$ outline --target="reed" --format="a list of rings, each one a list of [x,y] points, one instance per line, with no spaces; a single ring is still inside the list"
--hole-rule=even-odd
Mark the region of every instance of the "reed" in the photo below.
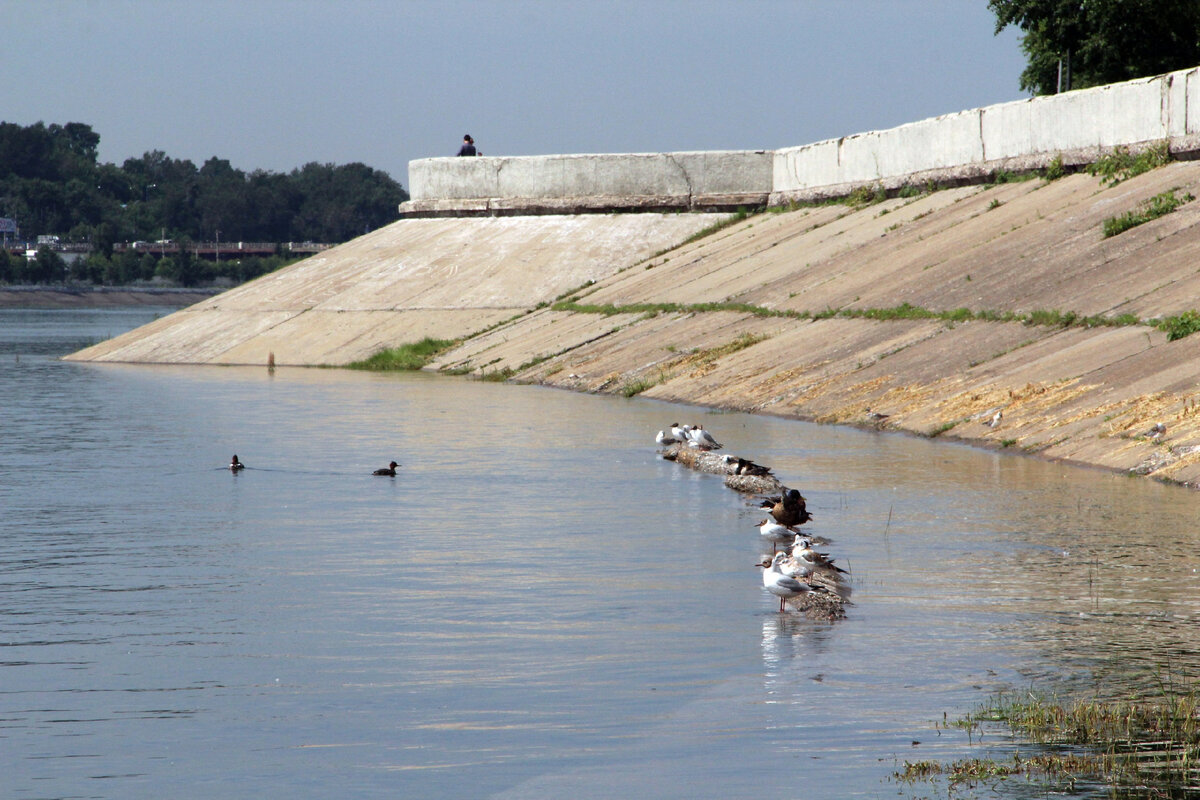
[[[935,761],[906,762],[893,776],[903,782],[930,781],[945,777],[952,785],[999,779],[1014,775],[1074,785],[1077,780],[1095,780],[1136,796],[1192,797],[1200,788],[1200,686],[1178,688],[1160,679],[1157,692],[1144,696],[1063,700],[1033,692],[998,695],[962,719],[938,726],[963,728],[973,742],[987,725],[1003,725],[1018,737],[1043,749],[1036,756],[1023,758],[1016,752],[1011,760],[967,759],[946,764]]]

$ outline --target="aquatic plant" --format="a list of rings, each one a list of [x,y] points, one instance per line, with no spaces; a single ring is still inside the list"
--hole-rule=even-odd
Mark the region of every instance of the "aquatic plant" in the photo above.
[[[1196,685],[1177,688],[1160,680],[1157,694],[1119,699],[1095,697],[1087,699],[1064,700],[1031,691],[996,696],[974,712],[954,722],[946,720],[940,727],[965,729],[973,742],[984,726],[1003,725],[1012,733],[1045,750],[1032,757],[1022,757],[1018,751],[1010,760],[966,759],[946,764],[935,761],[906,762],[892,777],[904,782],[931,781],[945,776],[951,785],[1002,780],[1012,775],[1051,780],[1072,786],[1080,779],[1090,779],[1129,791],[1136,789],[1140,796],[1189,796],[1200,788],[1200,692]]]

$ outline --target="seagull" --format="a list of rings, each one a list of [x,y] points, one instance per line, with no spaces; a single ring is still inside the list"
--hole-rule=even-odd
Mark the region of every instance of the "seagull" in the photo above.
[[[824,571],[839,574],[848,574],[847,571],[835,565],[834,560],[829,558],[827,554],[821,553],[813,549],[811,541],[805,538],[798,538],[792,547],[791,556],[804,571],[805,576],[818,571]]]
[[[231,459],[231,461],[228,468],[235,473],[245,468],[245,465],[239,461],[238,455],[234,454]]]
[[[689,435],[692,445],[698,447],[711,450],[719,449],[723,446],[715,440],[703,427],[698,425],[689,431]]]
[[[1003,416],[1002,410],[997,410],[990,421],[982,423],[993,429],[999,426],[1002,420]]]
[[[1166,431],[1166,426],[1163,422],[1158,422],[1142,435],[1151,439],[1157,439],[1164,435]]]
[[[400,465],[396,461],[391,461],[388,466],[384,468],[376,469],[372,474],[376,476],[396,476],[396,467]]]
[[[778,544],[785,543],[791,544],[798,532],[788,527],[775,522],[768,518],[761,521],[758,527],[761,535],[763,539],[772,543],[772,553],[777,552]]]
[[[871,411],[871,409],[867,407],[866,411],[868,419],[874,422],[879,422],[888,418],[891,415],[883,413]]]
[[[686,424],[681,426],[673,421],[669,429],[670,436],[680,443],[686,443],[690,441],[689,433],[691,426]]]
[[[656,436],[656,443],[660,446],[669,446],[677,443],[677,440],[670,435],[665,430],[660,430]]]
[[[780,598],[780,612],[785,611],[785,600],[815,592],[827,592],[821,587],[814,587],[783,573],[781,566],[783,562],[787,557],[787,553],[778,553],[771,559],[766,559],[757,566],[764,567],[763,578],[763,585],[766,590]]]

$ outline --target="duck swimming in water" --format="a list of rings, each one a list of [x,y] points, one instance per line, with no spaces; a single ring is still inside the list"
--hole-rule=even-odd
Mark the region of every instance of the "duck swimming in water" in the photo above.
[[[231,461],[228,468],[235,473],[245,468],[244,464],[240,462],[238,457],[235,453],[231,458]]]
[[[373,472],[373,475],[378,476],[396,476],[396,467],[400,465],[396,461],[391,461],[387,467],[378,469]]]

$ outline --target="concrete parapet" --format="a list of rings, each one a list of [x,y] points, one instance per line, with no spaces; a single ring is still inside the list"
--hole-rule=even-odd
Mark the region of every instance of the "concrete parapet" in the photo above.
[[[998,171],[1026,171],[1045,167],[1057,158],[1068,166],[1090,163],[1116,146],[1134,150],[1165,140],[1176,157],[1200,157],[1200,67],[1143,79],[953,113],[892,128],[777,150],[422,159],[409,163],[410,201],[400,205],[401,216],[449,216],[583,213],[614,211],[718,210],[844,195],[862,185],[877,185],[891,190],[907,184],[976,182]]]
[[[1023,171],[1042,168],[1058,158],[1067,166],[1091,163],[1118,145],[1136,150],[1164,140],[1177,158],[1200,155],[1200,67],[1150,78],[1002,104],[950,114],[889,129],[775,151],[771,204],[842,195],[859,186],[876,184],[888,189],[931,181],[954,183],[982,180],[1000,170]]]
[[[399,207],[403,216],[490,215],[651,210],[718,210],[745,205],[764,205],[771,191],[773,170],[772,153],[762,150],[635,154],[563,155],[515,157],[437,158],[409,162],[410,200]]]

